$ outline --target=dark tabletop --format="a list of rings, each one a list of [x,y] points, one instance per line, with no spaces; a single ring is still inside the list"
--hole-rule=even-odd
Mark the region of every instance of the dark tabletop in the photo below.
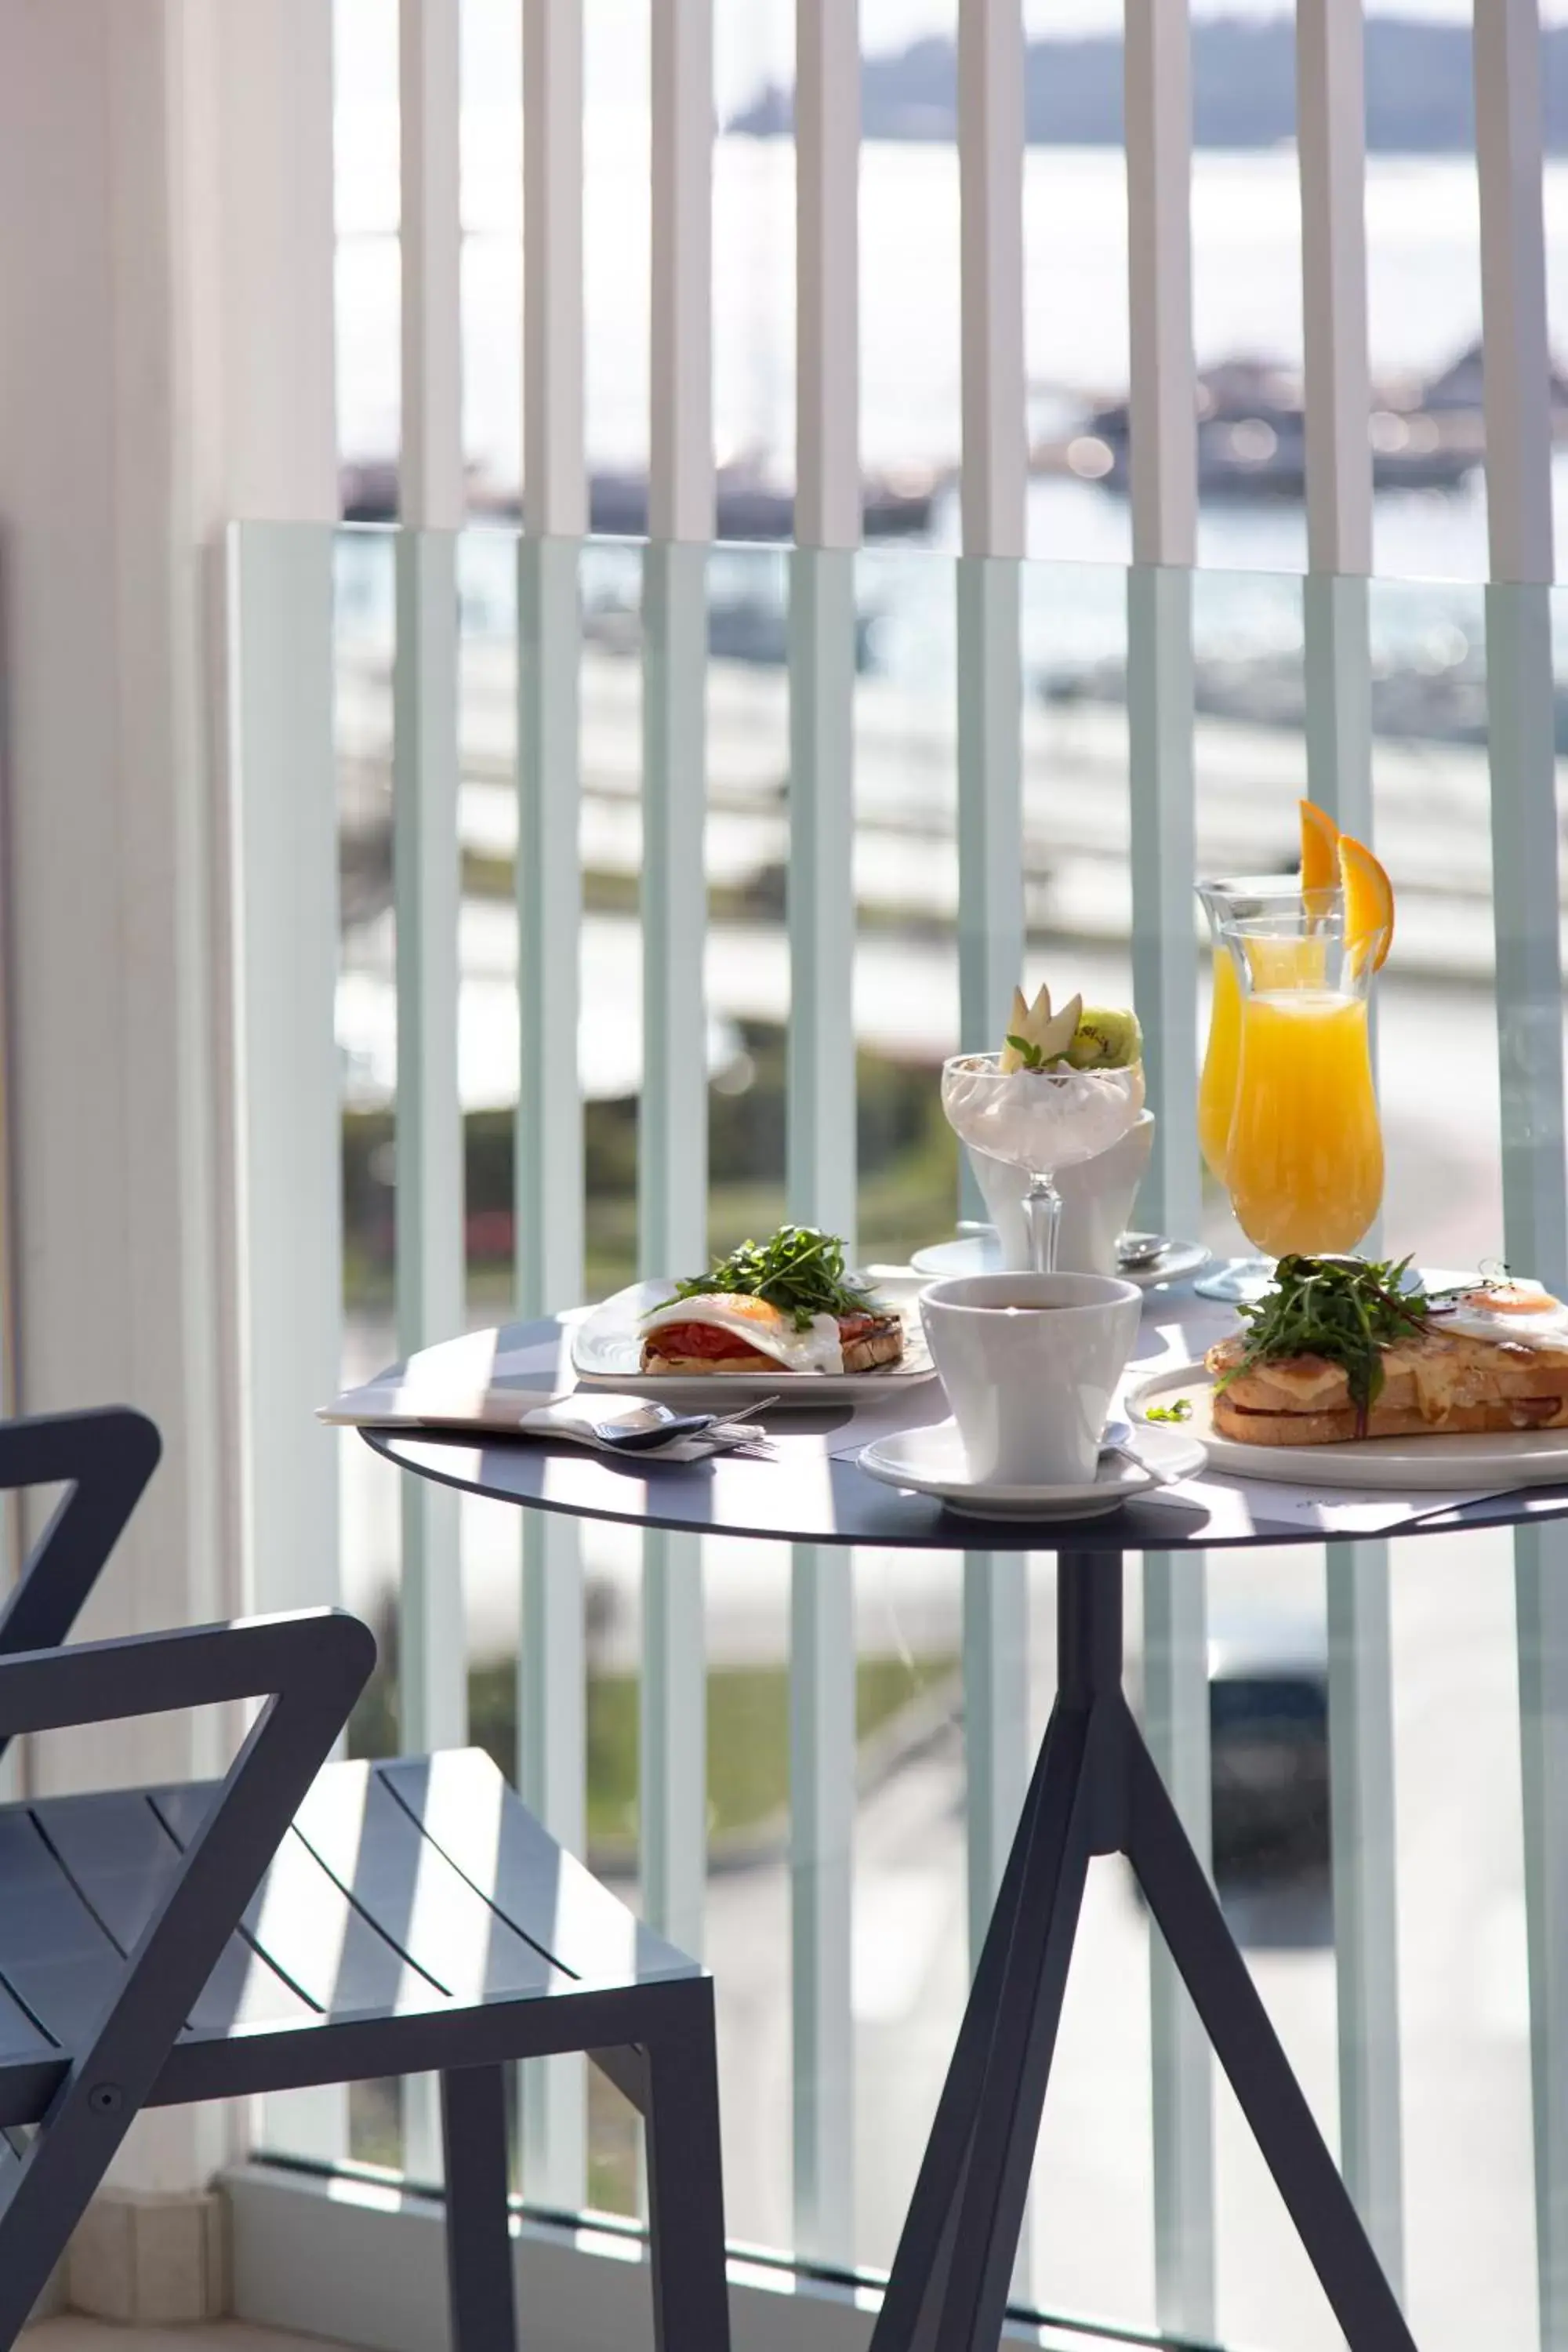
[[[820,1544],[973,1550],[1132,1551],[1359,1539],[1368,1535],[1436,1533],[1568,1517],[1568,1488],[1517,1489],[1458,1506],[1437,1492],[1414,1498],[1411,1515],[1387,1526],[1334,1528],[1287,1517],[1266,1482],[1202,1476],[1088,1521],[981,1520],[952,1513],[934,1499],[891,1488],[867,1475],[853,1458],[861,1443],[889,1427],[942,1419],[947,1407],[935,1381],[901,1398],[895,1421],[868,1425],[847,1406],[766,1414],[773,1460],[725,1456],[686,1465],[614,1457],[542,1441],[365,1429],[367,1443],[400,1467],[477,1495],[552,1512],[693,1533]],[[1151,1292],[1135,1361],[1146,1367],[1198,1355],[1230,1318],[1184,1292]],[[551,1319],[508,1327],[495,1336],[497,1350],[527,1369],[526,1384],[573,1385],[566,1331]]]

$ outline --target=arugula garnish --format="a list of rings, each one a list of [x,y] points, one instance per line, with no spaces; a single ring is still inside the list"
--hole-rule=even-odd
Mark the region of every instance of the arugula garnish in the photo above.
[[[875,1310],[870,1292],[846,1276],[843,1242],[815,1228],[784,1224],[765,1243],[744,1242],[706,1275],[683,1280],[675,1286],[677,1300],[716,1293],[760,1297],[791,1318],[796,1330],[807,1329],[817,1314],[843,1316]]]
[[[1430,1305],[1419,1277],[1410,1275],[1411,1260],[1378,1261],[1288,1255],[1278,1261],[1274,1288],[1255,1306],[1238,1309],[1247,1323],[1240,1359],[1216,1383],[1221,1388],[1259,1361],[1312,1355],[1342,1367],[1361,1428],[1384,1382],[1382,1349],[1427,1328]]]
[[[1142,1407],[1142,1418],[1149,1422],[1180,1423],[1190,1420],[1193,1409],[1191,1400],[1184,1395],[1168,1405],[1152,1404]]]

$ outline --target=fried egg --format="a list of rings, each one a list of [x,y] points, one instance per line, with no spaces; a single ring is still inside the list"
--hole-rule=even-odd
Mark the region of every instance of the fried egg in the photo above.
[[[644,1318],[641,1330],[647,1337],[667,1327],[699,1324],[731,1334],[746,1345],[767,1355],[794,1373],[842,1374],[844,1367],[838,1319],[828,1314],[817,1314],[805,1330],[795,1329],[793,1320],[767,1301],[752,1296],[714,1293],[669,1301]]]
[[[1536,1283],[1520,1281],[1461,1293],[1450,1307],[1446,1305],[1436,1316],[1436,1328],[1445,1332],[1492,1342],[1513,1342],[1534,1347],[1568,1348],[1568,1308]]]

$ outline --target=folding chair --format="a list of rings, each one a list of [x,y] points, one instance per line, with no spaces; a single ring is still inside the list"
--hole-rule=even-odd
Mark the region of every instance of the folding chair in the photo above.
[[[148,1419],[120,1408],[0,1423],[0,1490],[66,1483],[67,1492],[0,1620],[0,1738],[224,1701],[268,1701],[222,1783],[29,1801],[0,1807],[0,2352],[10,2347],[139,2109],[407,2073],[439,2074],[446,2147],[449,2301],[457,2352],[513,2352],[504,2068],[522,2057],[584,2051],[642,2111],[647,2138],[655,2341],[659,2352],[726,2352],[729,2340],[711,1982],[697,1965],[646,1928],[544,1832],[477,1750],[375,1764],[325,1761],[375,1663],[374,1637],[350,1615],[316,1611],[60,1648],[156,1464],[161,1445]]]

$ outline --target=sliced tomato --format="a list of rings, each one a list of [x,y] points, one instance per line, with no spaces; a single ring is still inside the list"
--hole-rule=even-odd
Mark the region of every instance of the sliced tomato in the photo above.
[[[650,1343],[661,1353],[718,1360],[744,1359],[764,1366],[775,1364],[775,1360],[744,1343],[735,1333],[704,1323],[695,1322],[689,1325],[666,1324],[649,1335]]]

